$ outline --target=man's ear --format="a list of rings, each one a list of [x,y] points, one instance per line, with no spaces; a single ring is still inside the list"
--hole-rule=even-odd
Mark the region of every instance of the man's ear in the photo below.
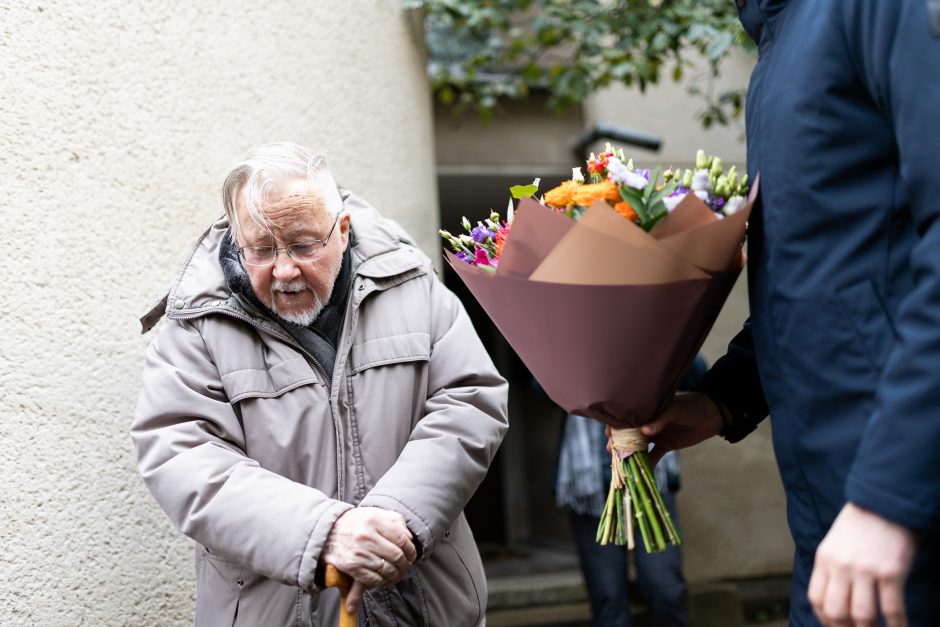
[[[349,211],[344,211],[339,215],[337,228],[339,228],[341,237],[343,250],[345,251],[348,245],[349,240],[350,218],[351,217]]]

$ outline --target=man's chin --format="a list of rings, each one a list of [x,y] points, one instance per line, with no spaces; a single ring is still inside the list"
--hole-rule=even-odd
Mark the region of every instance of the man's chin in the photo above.
[[[283,311],[276,307],[276,305],[272,307],[273,312],[279,317],[288,322],[305,327],[313,323],[322,311],[323,306],[320,304],[309,309],[296,311]]]
[[[316,308],[303,311],[292,312],[278,311],[276,308],[274,311],[279,317],[292,323],[303,327],[307,327],[311,325],[323,309],[323,307],[316,307]]]

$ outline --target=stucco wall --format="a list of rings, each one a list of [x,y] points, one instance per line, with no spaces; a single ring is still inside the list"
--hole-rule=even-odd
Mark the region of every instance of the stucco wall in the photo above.
[[[127,430],[134,409],[145,344],[136,320],[169,280],[194,238],[221,212],[218,188],[227,170],[252,144],[284,138],[327,149],[338,166],[338,178],[404,224],[429,251],[436,245],[436,200],[430,98],[423,70],[423,50],[397,0],[330,2],[258,2],[141,3],[111,0],[90,2],[0,2],[0,262],[5,283],[0,301],[0,623],[31,625],[149,625],[192,624],[193,582],[190,543],[173,529],[138,479]]]

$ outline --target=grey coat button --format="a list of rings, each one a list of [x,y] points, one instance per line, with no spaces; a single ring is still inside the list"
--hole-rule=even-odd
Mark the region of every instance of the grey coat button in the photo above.
[[[174,304],[175,308],[180,309],[184,308],[185,307],[185,303],[182,299],[177,299]]]

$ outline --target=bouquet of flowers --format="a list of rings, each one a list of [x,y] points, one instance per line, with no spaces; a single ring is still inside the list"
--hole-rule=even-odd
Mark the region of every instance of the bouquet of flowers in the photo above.
[[[725,172],[720,160],[699,150],[694,171],[636,169],[621,151],[609,147],[587,161],[590,182],[574,167],[572,178],[535,200],[539,182],[510,189],[519,206],[510,201],[505,221],[495,212],[475,225],[463,219],[464,235],[440,231],[453,250],[446,258],[548,394],[568,412],[600,420],[611,427],[612,483],[597,535],[598,542],[633,545],[638,531],[649,553],[682,542],[662,502],[646,452],[649,445],[638,429],[665,406],[705,339],[744,264],[742,245],[756,184],[749,197],[746,177],[739,180],[734,167]]]

